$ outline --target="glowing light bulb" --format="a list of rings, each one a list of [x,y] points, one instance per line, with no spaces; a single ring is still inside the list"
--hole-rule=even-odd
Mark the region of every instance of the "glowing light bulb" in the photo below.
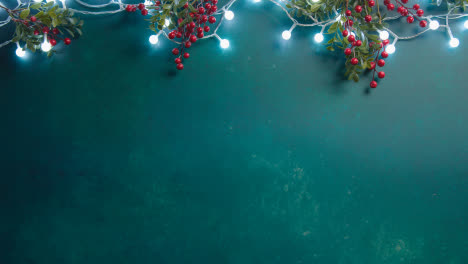
[[[55,0],[46,0],[46,2],[53,2]]]
[[[459,40],[456,38],[452,38],[449,43],[451,47],[458,47],[459,45]]]
[[[387,45],[385,50],[388,54],[392,54],[394,53],[396,48],[395,47],[393,44],[388,44],[390,45]]]
[[[321,1],[319,0],[312,0],[312,2],[316,2],[314,3]]]
[[[154,44],[158,43],[158,36],[156,35],[151,35],[149,38],[149,42],[152,44]]]
[[[379,34],[379,36],[381,40],[385,40],[389,38],[389,33],[386,31],[380,31]]]
[[[21,58],[22,56],[23,58],[26,54],[25,50],[22,50],[24,49],[18,46],[18,48],[16,50],[16,55]]]
[[[229,47],[230,44],[228,40],[226,39],[222,39],[220,43],[221,48],[225,49]]]
[[[286,40],[289,40],[291,37],[291,32],[288,30],[286,30],[282,32],[282,38]]]
[[[438,29],[440,25],[438,21],[436,20],[432,20],[429,24],[429,28],[432,30],[436,30]]]
[[[260,0],[253,0],[254,3],[258,3],[262,1]]]
[[[42,2],[42,0],[34,0],[34,2],[39,3],[37,2]]]
[[[341,19],[341,15],[339,15],[336,17],[336,21],[340,21]]]
[[[464,26],[467,30],[468,29],[468,20],[464,22]]]
[[[168,20],[166,17],[165,22],[165,26],[168,27],[169,26],[171,22],[169,18]]]
[[[322,33],[318,33],[314,35],[314,38],[315,42],[319,43],[323,41],[324,39],[324,37]]]
[[[152,4],[152,2],[148,0],[146,0],[144,3],[145,6],[151,6]]]
[[[45,52],[46,52],[50,51],[52,47],[51,44],[46,41],[45,42],[41,44],[41,49]]]
[[[224,15],[227,20],[232,20],[234,17],[234,13],[232,11],[228,10],[229,11],[226,11]]]

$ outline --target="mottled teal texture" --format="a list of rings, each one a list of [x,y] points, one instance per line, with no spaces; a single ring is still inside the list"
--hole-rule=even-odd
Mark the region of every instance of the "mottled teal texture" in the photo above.
[[[84,36],[50,60],[39,54],[22,60],[14,55],[14,45],[0,50],[1,66],[0,106],[1,110],[0,264],[104,264],[108,263],[215,264],[391,264],[395,263],[428,264],[468,264],[468,105],[467,66],[468,33],[460,30],[461,23],[454,24],[454,34],[460,38],[460,48],[450,50],[445,33],[433,32],[414,41],[398,42],[396,53],[389,57],[384,69],[388,75],[377,89],[368,92],[369,75],[358,83],[343,81],[340,70],[345,62],[340,54],[329,53],[311,40],[318,29],[297,29],[288,43],[279,37],[290,25],[277,8],[265,2],[257,6],[245,2],[234,5],[235,19],[222,26],[219,33],[231,41],[231,49],[221,50],[216,39],[196,42],[182,72],[176,72],[170,51],[173,47],[166,39],[151,47],[146,22],[137,14],[124,14],[86,19]],[[420,29],[407,26],[404,33],[409,34]]]

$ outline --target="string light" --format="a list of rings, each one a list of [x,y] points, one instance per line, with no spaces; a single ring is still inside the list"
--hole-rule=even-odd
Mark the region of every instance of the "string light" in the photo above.
[[[468,20],[464,22],[464,26],[467,30],[468,29]]]
[[[311,1],[315,3],[321,1],[319,0],[313,0]]]
[[[16,50],[16,55],[21,58],[22,56],[23,58],[26,54],[26,51],[18,45],[18,48]]]
[[[388,54],[392,54],[394,53],[396,48],[395,47],[393,44],[390,44],[386,46],[385,50]]]
[[[456,38],[451,38],[450,42],[449,43],[449,44],[452,48],[453,46],[454,48],[459,46],[459,40]]]
[[[34,2],[39,3],[37,2],[42,2],[42,0],[34,0]]]
[[[291,32],[288,30],[286,30],[282,32],[282,38],[286,40],[289,40],[291,37]]]
[[[315,34],[314,38],[315,42],[319,43],[323,41],[324,39],[324,37],[322,33],[318,33],[316,34]]]
[[[380,31],[379,34],[379,36],[381,40],[385,40],[389,38],[389,34],[388,32],[384,30],[385,31]]]
[[[226,39],[222,39],[220,43],[221,48],[225,49],[229,47],[230,44],[228,40]]]
[[[253,0],[254,3],[258,3],[262,1],[260,0]]]
[[[166,17],[165,22],[165,27],[168,27],[169,26],[171,22],[169,18],[168,20]]]
[[[52,47],[51,44],[45,41],[46,42],[42,43],[41,48],[44,52],[46,52],[50,51]]]
[[[159,40],[158,39],[158,35],[151,35],[149,38],[149,42],[154,45],[155,44],[157,44]]]
[[[234,13],[231,11],[229,10],[225,12],[225,15],[224,15],[227,20],[232,20],[234,17]]]
[[[432,20],[429,24],[429,28],[432,30],[436,30],[438,29],[440,25],[438,21],[436,20]]]

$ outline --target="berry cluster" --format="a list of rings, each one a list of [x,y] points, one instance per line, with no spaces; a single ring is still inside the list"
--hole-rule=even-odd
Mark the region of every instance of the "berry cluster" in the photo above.
[[[185,17],[179,17],[177,21],[178,28],[168,33],[169,39],[180,39],[181,43],[179,47],[173,49],[172,53],[177,56],[175,59],[176,67],[179,71],[185,67],[182,63],[183,59],[187,59],[190,55],[185,50],[189,48],[199,39],[203,38],[205,33],[210,31],[210,27],[206,23],[214,24],[216,22],[216,18],[212,16],[217,10],[217,6],[218,0],[210,0],[208,1],[198,0],[191,3],[191,4],[195,11],[193,12],[188,12],[190,9],[188,1],[183,7],[187,11]],[[191,22],[184,24],[184,22],[189,20],[193,20]]]
[[[70,45],[71,43],[71,39],[67,37],[63,38],[59,29],[57,28],[53,28],[51,29],[47,26],[40,23],[35,16],[31,16],[30,19],[31,22],[36,23],[35,28],[36,28],[33,33],[36,36],[40,35],[40,32],[47,36],[47,39],[51,46],[56,46],[58,42],[56,42],[61,40],[59,39],[63,39],[65,45]]]
[[[396,5],[398,6],[397,11],[401,15],[405,17],[407,17],[406,20],[409,24],[413,23],[415,19],[419,20],[419,25],[423,28],[427,26],[427,21],[425,20],[421,20],[419,17],[423,16],[424,12],[421,8],[420,10],[420,5],[415,3],[411,9],[404,5],[407,4],[409,0],[395,0]],[[391,0],[384,0],[384,3],[389,11],[393,11],[395,8],[395,4],[391,3]],[[416,13],[413,12],[414,9]]]
[[[140,3],[137,5],[127,5],[125,9],[128,12],[134,12],[138,9],[137,8],[142,12],[140,13],[144,16],[148,15],[148,11],[144,3]],[[159,2],[158,0],[157,2]]]

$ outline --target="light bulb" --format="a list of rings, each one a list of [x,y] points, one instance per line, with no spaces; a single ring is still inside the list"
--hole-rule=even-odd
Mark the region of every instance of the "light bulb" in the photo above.
[[[55,0],[46,0],[46,2],[53,2]]]
[[[316,34],[315,34],[314,38],[315,42],[319,43],[323,41],[324,39],[324,37],[322,33],[318,33]]]
[[[42,2],[42,0],[34,0],[34,2],[39,3],[37,2]]]
[[[52,47],[51,44],[46,41],[45,42],[41,44],[41,49],[45,52],[46,52],[50,51]]]
[[[253,0],[254,3],[258,3],[262,1],[260,0]]]
[[[226,11],[224,15],[227,20],[232,20],[234,17],[234,13],[232,11],[228,10],[229,11]]]
[[[314,3],[321,1],[319,0],[312,0],[312,2],[316,2]]]
[[[429,24],[429,28],[432,30],[436,30],[438,29],[440,25],[438,21],[436,20],[432,20]]]
[[[165,26],[168,27],[169,26],[171,22],[169,18],[168,20],[166,17],[165,22]]]
[[[154,44],[158,43],[158,36],[156,35],[151,35],[149,38],[149,42],[152,44]]]
[[[338,15],[335,20],[338,21],[340,21],[341,17],[341,15]]]
[[[389,38],[389,33],[386,31],[380,31],[379,34],[379,36],[381,40],[385,40]]]
[[[393,44],[389,44],[388,46],[387,44],[385,51],[389,54],[393,54],[395,51],[395,46]]]
[[[456,38],[452,38],[449,43],[451,47],[458,47],[459,45],[459,40]]]
[[[286,40],[289,40],[291,36],[291,32],[288,30],[286,30],[282,32],[282,38]]]
[[[145,7],[146,6],[151,6],[153,3],[151,1],[147,0],[144,2]]]
[[[225,49],[229,47],[230,44],[228,40],[226,39],[222,39],[220,43],[221,48]]]
[[[464,26],[467,30],[468,29],[468,20],[464,22]]]
[[[24,57],[26,53],[25,50],[22,50],[24,49],[18,46],[18,48],[16,50],[16,55],[21,58],[22,57]]]

